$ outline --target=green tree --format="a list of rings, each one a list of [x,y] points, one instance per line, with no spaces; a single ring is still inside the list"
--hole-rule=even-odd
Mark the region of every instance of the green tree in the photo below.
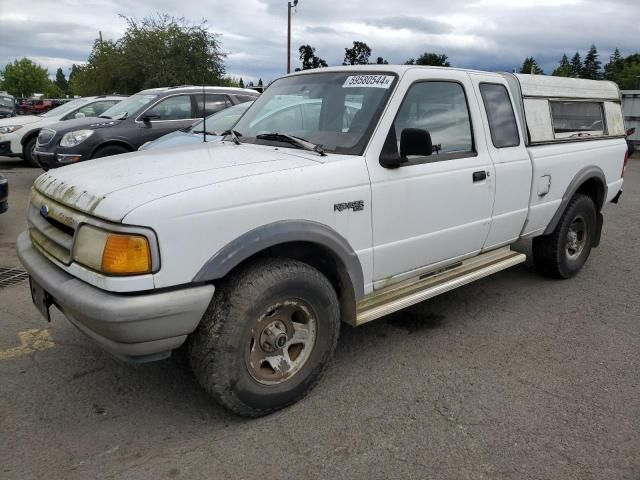
[[[596,46],[592,44],[585,58],[583,66],[581,78],[590,79],[596,80],[601,78],[601,63],[599,60],[599,55],[597,51]]]
[[[376,60],[376,64],[381,65],[387,65],[388,63],[388,61],[384,59],[385,58],[379,56]]]
[[[64,93],[62,94],[67,94],[69,89],[68,81],[67,80],[62,69],[63,68],[58,68],[56,74],[56,78],[54,82],[57,87]]]
[[[575,54],[572,58],[571,63],[571,77],[578,78],[580,78],[583,70],[583,66],[582,62],[581,57],[578,51],[577,50]]]
[[[258,87],[263,87],[263,82],[261,78],[259,78],[258,85]]]
[[[177,18],[162,13],[139,21],[133,18],[124,17],[127,23],[127,28],[122,38],[115,40],[96,41],[86,65],[78,67],[71,81],[73,93],[83,95],[118,92],[131,94],[146,88],[192,84],[200,85],[205,84],[213,85],[225,82],[223,60],[225,55],[222,51],[218,35],[209,31],[206,22],[195,24],[190,23],[183,18]]]
[[[27,58],[22,58],[6,65],[2,75],[3,77],[3,89],[12,95],[20,97],[27,97],[31,96],[35,93],[43,93],[49,82],[47,69],[36,64],[31,60]]]
[[[566,77],[572,77],[572,69],[567,55],[563,54],[558,66],[552,73],[553,76]]]
[[[239,87],[241,88],[245,88],[244,82],[242,78],[240,78],[239,83]]]
[[[343,65],[362,65],[369,64],[369,58],[371,54],[371,49],[366,43],[358,41],[353,41],[353,48],[345,48],[345,54],[344,58]]]
[[[440,54],[433,52],[425,52],[416,59],[411,58],[404,63],[407,65],[438,66],[446,67],[450,67],[451,65],[446,54]]]
[[[635,54],[629,56],[624,59],[624,65],[618,77],[618,84],[621,89],[628,90],[640,90],[640,54]]]
[[[60,98],[64,98],[65,92],[54,82],[49,81],[48,85],[45,88],[43,93],[45,98],[53,99]]]
[[[316,49],[307,44],[299,47],[299,58],[302,63],[301,70],[306,70],[319,68],[328,66],[327,62],[319,57],[315,55]]]
[[[615,82],[619,84],[619,77],[623,70],[625,63],[623,58],[620,53],[617,47],[614,52],[610,57],[609,63],[604,66],[604,78]]]
[[[524,61],[519,73],[539,75],[544,75],[543,71],[537,64],[534,57],[527,57]]]

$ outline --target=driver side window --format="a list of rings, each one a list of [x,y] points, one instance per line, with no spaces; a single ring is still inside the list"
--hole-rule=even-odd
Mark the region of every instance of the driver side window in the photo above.
[[[409,128],[427,130],[430,134],[433,147],[433,156],[430,160],[434,161],[438,160],[437,155],[473,152],[473,142],[470,118],[463,86],[459,83],[442,81],[424,81],[411,86],[401,106],[394,123],[396,137],[399,143],[403,129]]]

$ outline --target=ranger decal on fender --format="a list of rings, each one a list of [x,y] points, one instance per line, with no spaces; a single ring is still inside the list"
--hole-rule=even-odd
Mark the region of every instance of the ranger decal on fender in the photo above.
[[[341,212],[348,209],[352,209],[355,212],[364,210],[364,200],[359,200],[351,202],[344,203],[340,203],[334,204],[334,211]]]

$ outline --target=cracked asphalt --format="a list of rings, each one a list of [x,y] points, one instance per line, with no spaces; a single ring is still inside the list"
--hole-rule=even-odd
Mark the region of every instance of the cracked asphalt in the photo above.
[[[441,296],[424,305],[356,329],[343,327],[338,350],[325,378],[304,401],[268,417],[250,421],[234,417],[210,401],[181,362],[174,360],[132,367],[107,356],[56,312],[48,325],[32,307],[26,282],[0,290],[0,479],[246,479],[250,478],[357,479],[640,479],[640,159],[631,160],[620,205],[607,205],[602,243],[576,278],[558,282],[538,277],[527,263]],[[13,160],[0,159],[0,170],[11,182],[11,211],[0,216],[0,266],[17,266],[12,242],[23,227],[28,186],[38,173]]]

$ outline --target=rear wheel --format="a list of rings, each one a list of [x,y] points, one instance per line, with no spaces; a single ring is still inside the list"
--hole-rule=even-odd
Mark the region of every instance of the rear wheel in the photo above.
[[[34,155],[34,151],[36,146],[37,141],[37,137],[35,136],[28,139],[23,146],[23,157],[29,166],[34,167],[38,167],[40,166],[36,159]]]
[[[553,277],[566,279],[572,277],[579,272],[587,260],[591,250],[596,228],[596,209],[591,198],[583,194],[576,194],[570,201],[555,229],[551,234],[534,238],[533,243],[533,256],[536,267],[541,273]]]
[[[231,277],[216,293],[214,299],[197,330],[190,340],[190,361],[195,374],[203,388],[226,408],[242,416],[261,416],[290,405],[305,396],[319,381],[336,347],[340,325],[339,305],[336,293],[329,281],[316,269],[304,263],[286,259],[272,259],[258,262]]]
[[[131,151],[125,147],[118,145],[109,145],[104,147],[99,148],[94,154],[92,158],[99,158],[127,153]]]

